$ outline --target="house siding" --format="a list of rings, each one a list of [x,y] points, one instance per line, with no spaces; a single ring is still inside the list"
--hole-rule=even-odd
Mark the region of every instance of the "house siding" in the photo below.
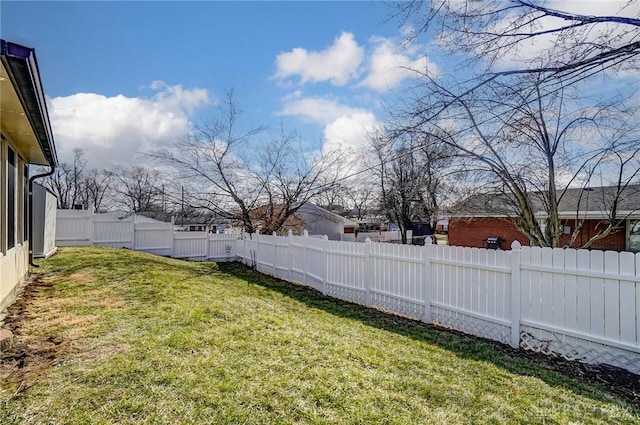
[[[30,250],[32,246],[30,241],[29,204],[29,164],[45,165],[53,167],[57,165],[57,158],[43,91],[34,50],[0,39],[0,106],[3,112],[0,128],[0,311],[14,300],[21,283],[25,281],[29,271]]]
[[[336,214],[330,212],[314,205],[310,203],[306,203],[298,209],[295,214],[302,222],[304,227],[310,235],[327,235],[329,240],[341,240],[344,232],[344,219]]]
[[[26,278],[28,271],[28,260],[29,244],[27,239],[25,223],[27,222],[28,213],[25,200],[25,181],[24,162],[8,139],[3,133],[0,137],[0,205],[0,247],[0,312],[14,300],[17,288]],[[13,161],[13,165],[9,167],[9,149],[11,149]]]
[[[513,241],[518,240],[521,244],[526,246],[530,245],[530,240],[522,233],[506,218],[490,217],[480,218],[455,218],[449,220],[449,245],[471,247],[485,247],[485,240],[489,237],[500,237],[502,241],[502,249],[509,249]],[[626,247],[626,235],[624,227],[593,244],[591,249],[605,250],[624,251]],[[573,246],[575,248],[579,247],[606,225],[598,220],[586,220],[581,233],[577,238]],[[570,234],[562,234],[560,240],[560,245],[563,246],[569,242]],[[563,226],[569,226],[573,232],[574,220],[562,220]]]

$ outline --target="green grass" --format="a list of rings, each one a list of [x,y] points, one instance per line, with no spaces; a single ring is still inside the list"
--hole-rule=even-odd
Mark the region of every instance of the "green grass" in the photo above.
[[[640,423],[640,410],[595,387],[540,368],[526,360],[507,357],[486,343],[325,297],[313,291],[260,275],[238,264],[190,263],[124,250],[100,248],[68,248],[40,264],[39,279],[52,285],[36,292],[17,335],[30,335],[31,339],[54,337],[61,341],[52,368],[36,377],[26,375],[22,386],[10,379],[0,383],[0,424],[338,424],[491,424],[514,423],[551,424],[609,424]]]

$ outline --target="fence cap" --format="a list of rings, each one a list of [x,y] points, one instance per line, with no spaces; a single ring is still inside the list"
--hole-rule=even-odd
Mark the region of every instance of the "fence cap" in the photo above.
[[[519,250],[522,246],[520,242],[516,240],[514,240],[511,244],[511,249],[514,250]]]

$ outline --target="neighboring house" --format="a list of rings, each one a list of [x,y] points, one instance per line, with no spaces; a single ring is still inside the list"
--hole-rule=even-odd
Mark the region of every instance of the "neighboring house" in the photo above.
[[[0,40],[0,219],[0,311],[13,301],[20,283],[24,281],[28,273],[30,260],[29,255],[32,227],[29,222],[31,198],[29,185],[36,176],[30,176],[30,164],[53,167],[57,165],[56,151],[34,49]]]
[[[492,238],[497,238],[500,249],[509,249],[512,242],[517,240],[523,245],[530,245],[529,238],[519,231],[510,219],[514,214],[508,203],[504,201],[504,196],[482,194],[468,199],[456,207],[457,213],[449,217],[448,239],[451,246],[487,247]],[[568,245],[572,234],[581,221],[583,224],[572,247],[580,247],[607,225],[605,221],[608,213],[608,207],[618,188],[612,186],[583,189],[567,189],[558,205],[563,231],[560,240],[560,246]],[[609,235],[593,244],[591,249],[640,252],[640,185],[629,185],[619,198],[617,208],[617,217],[625,218],[622,224]],[[544,221],[545,215],[542,208],[537,207],[539,221]]]
[[[357,223],[314,204],[310,202],[306,202],[296,211],[295,216],[300,222],[303,228],[311,235],[327,235],[329,240],[343,240],[345,233],[354,237],[346,239],[355,240],[355,230],[358,224]]]
[[[34,258],[46,258],[55,253],[57,249],[55,242],[57,207],[57,198],[50,190],[39,184],[34,182],[33,185],[33,204],[32,208],[33,220],[32,219],[33,228],[32,249]]]
[[[167,212],[160,211],[140,212],[137,214],[160,221],[174,223],[177,231],[193,231],[215,233],[221,232],[229,227],[224,220],[209,212],[201,212],[192,209],[183,213]]]

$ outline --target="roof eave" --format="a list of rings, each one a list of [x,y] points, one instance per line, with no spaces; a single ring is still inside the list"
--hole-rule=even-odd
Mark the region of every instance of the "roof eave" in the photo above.
[[[43,90],[34,49],[15,44],[4,40],[0,40],[0,59],[14,87],[33,130],[42,153],[50,166],[57,166],[58,162],[56,150],[47,110],[46,101]]]

